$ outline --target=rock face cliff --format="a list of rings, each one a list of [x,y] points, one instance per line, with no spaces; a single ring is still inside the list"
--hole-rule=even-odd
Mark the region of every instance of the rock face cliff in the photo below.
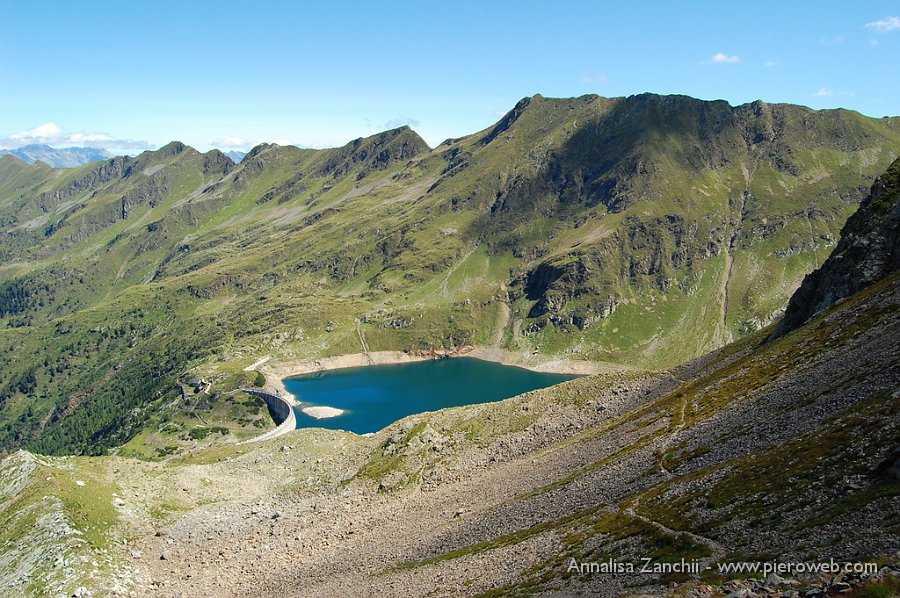
[[[873,184],[869,195],[861,204],[858,210],[847,222],[841,232],[841,238],[836,248],[820,268],[808,275],[790,300],[784,317],[772,337],[776,338],[800,326],[814,315],[881,279],[897,271],[900,266],[900,159],[894,161],[885,173]]]

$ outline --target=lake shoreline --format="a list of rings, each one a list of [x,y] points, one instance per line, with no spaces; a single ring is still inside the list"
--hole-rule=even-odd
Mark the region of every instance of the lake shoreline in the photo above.
[[[340,418],[311,420],[298,410],[297,428],[320,427],[344,430],[358,434],[378,432],[396,421],[415,414],[484,403],[492,403],[573,380],[580,376],[569,373],[554,373],[505,365],[497,362],[471,357],[471,351],[435,359],[430,355],[418,355],[413,359],[400,357],[403,363],[378,367],[350,367],[285,378],[281,382],[306,406],[328,406],[345,410]],[[382,362],[388,357],[397,362],[397,356],[382,356],[377,360]],[[371,362],[376,362],[375,356],[370,355]]]
[[[579,375],[589,375],[622,371],[627,371],[632,369],[621,365],[581,360],[576,360],[538,354],[526,354],[493,347],[475,346],[467,346],[452,350],[435,349],[417,352],[393,351],[374,351],[366,353],[355,353],[323,358],[281,362],[269,361],[258,369],[266,378],[266,387],[274,391],[293,398],[284,385],[283,379],[306,374],[347,368],[410,363],[438,359],[461,357],[468,357],[526,369],[537,372]]]

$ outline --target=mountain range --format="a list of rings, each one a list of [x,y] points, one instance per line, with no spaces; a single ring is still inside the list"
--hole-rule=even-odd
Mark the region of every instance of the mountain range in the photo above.
[[[189,416],[179,406],[178,381],[187,375],[213,379],[217,390],[195,407],[236,435],[252,433],[249,416],[229,417],[228,391],[248,382],[243,368],[268,354],[275,363],[373,350],[431,351],[471,346],[652,369],[673,367],[775,322],[804,275],[822,263],[871,183],[898,156],[900,118],[871,119],[846,110],[819,110],[757,102],[736,107],[684,97],[644,94],[625,98],[524,98],[492,128],[431,148],[408,126],[353,141],[340,148],[317,150],[262,144],[237,164],[217,149],[203,154],[177,141],[155,151],[64,170],[0,156],[0,326],[0,352],[11,356],[0,373],[0,450],[25,446],[48,453],[101,452],[129,441],[126,450],[152,454],[192,446],[179,427]]]
[[[55,148],[45,144],[31,144],[13,149],[0,149],[0,155],[13,155],[28,164],[40,161],[54,168],[71,168],[85,165],[94,162],[102,161],[114,157],[108,150],[96,148],[82,147]],[[247,153],[235,150],[231,150],[224,153],[236,163],[240,162]]]
[[[84,165],[93,162],[105,160],[113,156],[105,150],[87,147],[77,147],[55,148],[45,144],[31,144],[14,149],[0,149],[0,155],[13,155],[28,164],[40,161],[54,168],[70,168]]]

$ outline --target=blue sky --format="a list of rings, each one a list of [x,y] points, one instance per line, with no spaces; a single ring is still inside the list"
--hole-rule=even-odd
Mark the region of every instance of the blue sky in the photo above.
[[[612,97],[644,92],[677,93],[738,104],[758,99],[824,108],[847,107],[875,117],[900,115],[900,6],[895,2],[741,2],[466,2],[277,2],[53,2],[0,0],[0,148],[44,141],[58,146],[91,145],[133,152],[177,139],[203,150],[213,147],[245,149],[262,140],[316,147],[332,146],[402,124],[409,124],[432,145],[486,128],[525,95],[574,96],[591,93]]]

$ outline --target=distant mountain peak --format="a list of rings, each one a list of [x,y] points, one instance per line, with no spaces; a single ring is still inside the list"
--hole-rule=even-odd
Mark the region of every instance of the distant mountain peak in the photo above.
[[[199,153],[194,148],[179,141],[172,141],[151,153],[162,156],[174,156],[186,151],[195,153]]]
[[[425,141],[413,130],[408,125],[379,133],[368,137],[356,139],[338,149],[322,169],[322,173],[337,177],[342,176],[357,166],[362,167],[357,179],[363,179],[368,173],[386,168],[391,164],[408,160],[431,150]]]
[[[0,150],[0,155],[13,155],[28,164],[34,163],[39,161],[55,168],[70,168],[110,158],[112,154],[103,149],[84,147],[55,148],[45,144],[32,144],[9,150]]]

